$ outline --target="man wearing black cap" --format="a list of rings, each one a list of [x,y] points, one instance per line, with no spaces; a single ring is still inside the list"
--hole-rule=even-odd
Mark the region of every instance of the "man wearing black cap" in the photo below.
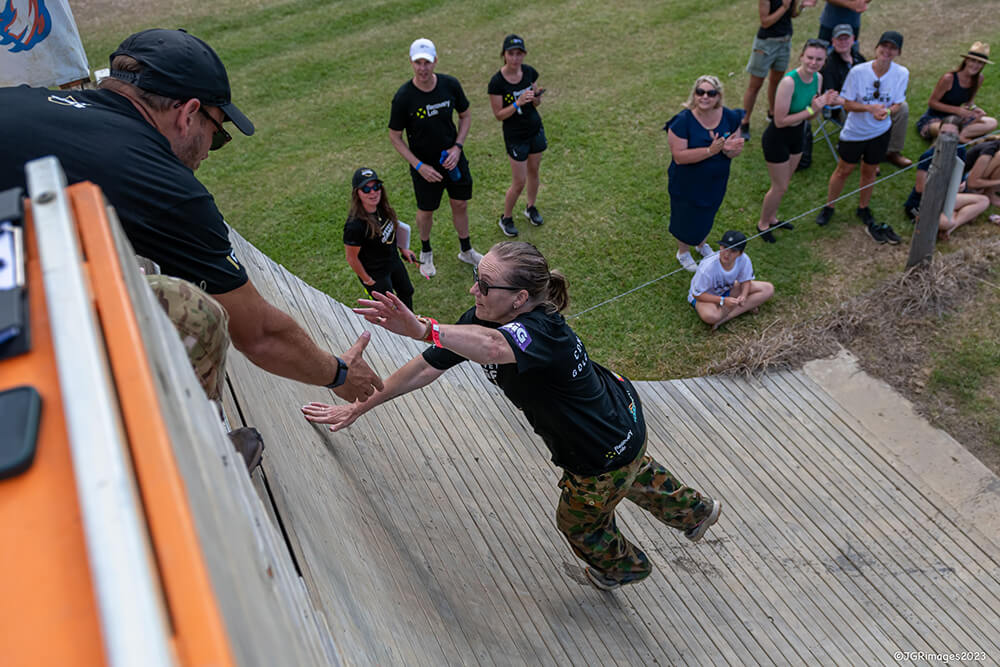
[[[877,222],[869,206],[879,163],[884,160],[890,148],[892,129],[891,115],[904,104],[909,74],[908,69],[894,62],[901,50],[904,36],[894,31],[886,31],[879,40],[874,60],[856,65],[850,69],[841,93],[848,116],[840,135],[838,146],[839,162],[829,181],[827,203],[817,216],[816,223],[822,226],[831,221],[834,211],[833,202],[839,197],[849,176],[860,161],[861,167],[859,204],[857,215],[865,225],[870,236],[878,243],[899,244],[901,239],[888,224]]]
[[[772,283],[754,280],[754,271],[750,259],[745,253],[747,238],[742,232],[731,230],[725,233],[719,243],[720,249],[715,255],[702,259],[690,283],[688,301],[694,307],[700,318],[715,330],[722,324],[750,310],[754,310],[773,296],[774,288]]]
[[[236,348],[265,370],[306,383],[330,386],[345,400],[363,399],[383,385],[361,356],[368,339],[365,335],[340,359],[320,350],[293,319],[267,302],[254,288],[228,241],[228,229],[209,192],[193,174],[207,154],[232,140],[222,123],[230,122],[246,135],[253,135],[254,124],[232,103],[228,77],[220,58],[205,42],[181,30],[152,29],[129,36],[111,56],[111,73],[97,91],[58,92],[24,86],[0,89],[0,189],[25,186],[23,164],[40,156],[56,155],[70,183],[87,180],[97,184],[114,207],[137,254],[158,264],[163,273],[183,280],[160,277],[153,288],[167,291],[158,295],[177,325],[189,304],[219,312],[211,318],[222,344],[212,344],[212,372],[196,369],[210,397],[218,391],[227,348],[226,329]],[[213,331],[197,331],[198,338],[215,336]]]

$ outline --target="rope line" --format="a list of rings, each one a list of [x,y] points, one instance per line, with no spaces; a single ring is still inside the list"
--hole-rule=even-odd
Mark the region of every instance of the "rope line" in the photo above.
[[[616,301],[632,293],[656,283],[686,269],[679,267],[658,277],[639,285],[579,312],[568,316],[566,320],[571,320]],[[910,165],[884,177],[878,178],[869,185],[860,187],[853,191],[837,197],[830,205],[835,204],[842,200],[853,196],[884,181],[888,180],[917,167],[919,163],[919,159]],[[824,203],[781,222],[765,231],[777,229],[811,214],[825,207],[827,203]],[[964,148],[973,143],[980,143],[986,138],[1000,133],[1000,128],[988,134],[970,141],[958,147]],[[747,237],[747,243],[763,235],[763,231],[758,230],[757,234]]]

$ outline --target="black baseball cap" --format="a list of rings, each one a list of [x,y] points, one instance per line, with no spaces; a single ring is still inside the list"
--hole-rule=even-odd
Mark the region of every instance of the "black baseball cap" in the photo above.
[[[381,182],[376,173],[372,168],[362,167],[355,171],[352,180],[352,188],[357,189],[373,181]]]
[[[145,66],[141,74],[111,69],[110,76],[150,92],[175,99],[198,99],[203,105],[219,107],[228,119],[244,134],[250,137],[254,132],[254,124],[231,102],[231,92],[226,69],[217,54],[207,43],[183,30],[151,29],[136,33],[125,39],[110,57],[111,62],[119,55],[130,56]]]
[[[742,232],[734,230],[726,231],[719,242],[720,247],[730,249],[744,251],[747,243],[747,237]]]
[[[888,42],[894,44],[901,53],[903,43],[903,38],[902,34],[896,31],[886,31],[881,36],[878,42],[878,45]]]
[[[523,50],[526,54],[526,49],[524,41],[521,37],[515,34],[510,34],[505,37],[503,44],[503,51],[515,49]]]

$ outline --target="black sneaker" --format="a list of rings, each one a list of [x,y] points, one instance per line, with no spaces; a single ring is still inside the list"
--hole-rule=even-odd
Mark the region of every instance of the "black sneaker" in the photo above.
[[[514,225],[512,217],[506,217],[501,214],[498,224],[503,233],[509,237],[517,237],[519,233],[515,225]]]
[[[761,239],[762,240],[767,243],[776,243],[776,239],[771,230],[775,228],[773,227],[766,230],[760,230],[758,227],[758,234]]]
[[[789,222],[777,221],[769,226],[769,230],[774,230],[779,229],[783,230],[790,231],[794,230],[794,225]]]
[[[869,207],[862,208],[858,208],[856,212],[857,217],[867,226],[871,227],[877,224],[875,220],[874,216]]]
[[[865,226],[870,236],[879,244],[885,244],[887,241],[883,231],[883,225],[873,224]]]
[[[881,226],[881,230],[886,242],[892,245],[900,245],[901,239],[888,224],[884,223]]]
[[[751,138],[750,127],[749,125],[741,125],[740,130],[741,138],[745,141],[750,141]]]
[[[835,209],[831,206],[824,206],[818,214],[816,218],[816,224],[820,226],[824,226],[828,224],[832,218]]]
[[[539,226],[543,224],[543,219],[538,209],[534,206],[529,206],[525,209],[524,214],[534,226]]]

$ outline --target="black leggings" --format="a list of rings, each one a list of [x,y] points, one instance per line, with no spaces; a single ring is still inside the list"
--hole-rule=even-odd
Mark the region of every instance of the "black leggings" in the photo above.
[[[406,306],[412,310],[412,298],[414,290],[406,268],[398,256],[389,273],[379,276],[371,275],[375,280],[375,284],[371,286],[362,284],[367,292],[377,291],[382,293],[391,292],[395,293]]]

